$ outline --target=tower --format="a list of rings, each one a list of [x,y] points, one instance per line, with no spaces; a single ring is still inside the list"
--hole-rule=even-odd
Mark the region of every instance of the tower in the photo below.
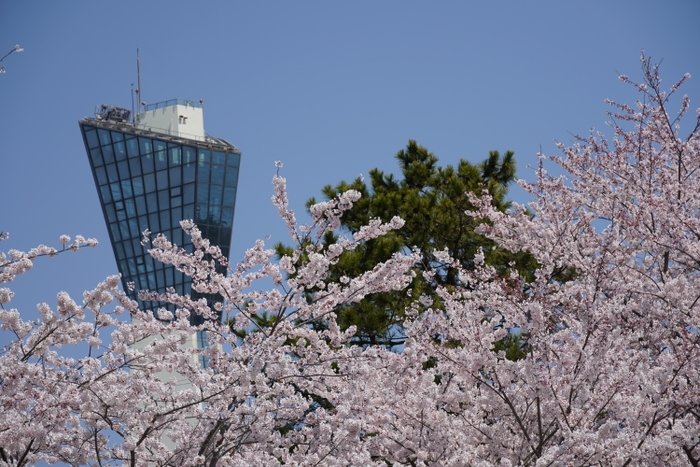
[[[178,222],[184,219],[193,219],[206,238],[228,257],[230,246],[241,154],[237,148],[225,140],[208,136],[204,131],[202,102],[176,99],[144,106],[131,122],[129,110],[107,105],[98,106],[94,117],[84,118],[79,122],[112,246],[125,292],[145,309],[155,310],[164,307],[174,311],[171,305],[159,302],[143,302],[138,299],[138,290],[162,292],[172,288],[180,295],[189,294],[195,298],[202,297],[191,290],[191,279],[171,266],[156,262],[141,244],[142,231],[165,234],[171,241],[191,252],[193,247],[189,237],[183,233]],[[221,296],[207,297],[211,303],[222,300]],[[202,317],[194,316],[190,320],[196,325]],[[127,286],[131,281],[134,285],[133,290]]]

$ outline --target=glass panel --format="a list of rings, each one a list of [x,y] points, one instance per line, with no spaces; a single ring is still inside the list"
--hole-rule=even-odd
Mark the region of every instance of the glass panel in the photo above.
[[[129,241],[125,241],[124,243],[123,241],[123,247],[127,258],[128,257],[133,257],[134,253],[131,242]],[[120,242],[120,246],[122,245]]]
[[[209,239],[212,244],[218,244],[219,237],[218,232],[218,227],[209,226],[207,231],[207,235],[205,238]]]
[[[110,135],[108,130],[100,129],[98,129],[98,132],[100,143],[102,146],[106,145],[110,145],[112,141],[111,140]]]
[[[177,145],[169,144],[169,166],[171,167],[178,166],[182,164],[182,151],[181,146]]]
[[[151,139],[143,137],[139,137],[138,140],[139,140],[140,150],[141,155],[144,155],[149,154],[153,152],[153,143]]]
[[[108,180],[106,172],[104,167],[97,167],[95,170],[96,177],[98,182],[98,185],[104,185],[108,183]]]
[[[182,180],[181,172],[181,168],[178,166],[170,169],[169,174],[170,172],[170,186],[173,186],[180,185]]]
[[[168,180],[168,171],[164,170],[156,172],[157,184],[158,190],[162,190],[167,189],[169,185]]]
[[[83,126],[88,146],[90,149],[98,147],[100,144],[98,139],[97,134],[95,129],[90,127],[84,127]]]
[[[228,186],[224,188],[223,193],[223,205],[231,207],[235,206],[236,192],[236,188],[234,187],[228,187]]]
[[[105,170],[106,170],[109,182],[115,182],[119,181],[119,178],[116,164],[109,164],[105,166]]]
[[[128,180],[123,180],[121,181],[122,193],[123,198],[129,198],[133,196],[133,193],[131,185],[131,180],[126,179]]]
[[[170,193],[171,197],[178,196],[182,195],[181,194],[181,187],[179,186],[173,186],[172,188],[171,186]]]
[[[240,155],[235,153],[228,153],[227,162],[227,166],[232,166],[239,167],[240,163]]]
[[[136,208],[135,204],[134,199],[130,198],[124,201],[125,210],[128,217],[134,217],[137,215],[136,212]]]
[[[154,159],[152,154],[149,154],[141,158],[141,162],[143,171],[144,174],[148,173],[152,173],[154,170]]]
[[[218,165],[225,165],[226,163],[226,156],[224,152],[218,151],[213,151],[212,158],[212,163]]]
[[[208,204],[209,200],[209,185],[205,183],[200,183],[197,187],[197,202],[204,205]]]
[[[140,177],[135,177],[131,179],[132,183],[134,196],[135,195],[140,195],[144,194],[145,190],[144,192],[143,179]]]
[[[92,159],[93,166],[97,167],[103,165],[104,163],[102,156],[102,153],[100,148],[99,147],[90,150],[91,159]]]
[[[177,196],[175,197],[171,197],[170,202],[172,207],[177,207],[181,206],[182,202],[182,198],[181,196]]]
[[[234,209],[232,208],[223,208],[222,211],[222,225],[227,227],[230,229],[232,227],[234,215]]]
[[[105,185],[100,187],[100,191],[102,196],[102,200],[104,203],[108,203],[112,201],[111,190],[109,185]]]
[[[182,211],[180,207],[174,207],[171,212],[171,224],[175,227],[181,225],[179,224],[182,219]],[[181,229],[176,229],[174,230],[179,230],[181,233]]]
[[[112,234],[113,238],[115,242],[119,242],[121,240],[121,236],[119,232],[119,228],[118,223],[111,223],[110,226],[110,230]]]
[[[136,218],[132,218],[128,220],[130,235],[133,238],[140,238],[140,233],[138,225],[138,222]]]
[[[201,234],[203,238],[208,239],[207,232],[208,234],[208,226],[206,225],[198,225],[198,227],[200,230]]]
[[[130,158],[136,158],[140,156],[140,155],[137,138],[133,137],[128,137],[126,140],[126,146],[129,159]]]
[[[183,245],[183,238],[184,232],[180,229],[176,229],[173,231],[173,235],[172,242],[178,245]],[[177,276],[180,276],[181,274],[176,273]]]
[[[146,204],[145,197],[143,196],[137,196],[135,199],[136,208],[138,215],[144,216],[143,215],[147,214]]]
[[[150,213],[156,213],[158,212],[158,208],[157,197],[156,193],[150,193],[146,195],[146,202],[149,214]]]
[[[118,201],[122,199],[121,191],[119,183],[112,183],[109,185],[112,197],[113,200]]]
[[[219,238],[219,244],[222,245],[230,245],[232,229],[228,227],[222,227],[221,230]]]
[[[219,185],[211,185],[210,188],[209,204],[212,205],[217,205],[217,206],[221,204],[222,200],[223,187]]]
[[[124,220],[127,218],[122,201],[117,203],[115,203],[117,220]]]
[[[104,158],[105,163],[111,163],[115,161],[114,156],[113,149],[111,145],[107,145],[102,147],[103,158]]]
[[[203,163],[199,163],[198,165],[197,172],[197,181],[200,182],[208,183],[210,174],[211,168],[210,164]]]
[[[136,261],[137,265],[143,266],[143,268],[138,270],[140,273],[145,272],[144,259],[143,253],[145,253],[141,244],[140,243],[140,239],[136,238],[132,240],[132,247],[134,251],[136,257]]]
[[[155,139],[153,143],[154,147],[154,151],[156,166],[156,170],[162,170],[167,168],[167,160],[166,143]]]
[[[126,255],[124,255],[124,248],[121,243],[117,243],[117,258],[119,258],[119,272],[124,271],[125,274],[126,272]]]
[[[148,221],[149,227],[148,227],[152,232],[156,232],[160,231],[160,226],[158,213],[156,212],[152,212],[148,217]]]
[[[122,239],[128,239],[130,235],[129,230],[128,222],[125,220],[124,221],[120,221],[118,222],[120,234]]]
[[[158,193],[159,210],[165,210],[169,209],[170,201],[169,191],[167,190],[158,191]]]
[[[194,201],[195,185],[191,183],[186,185],[183,188],[183,199],[185,204],[193,203]]]
[[[191,164],[191,165],[183,167],[183,183],[187,183],[194,182],[195,180],[195,175],[196,173],[194,164]]]
[[[204,233],[204,229],[202,229],[202,225],[204,225],[207,223],[208,213],[208,209],[206,204],[197,204],[196,209],[196,223],[200,224],[200,228]]]
[[[124,275],[126,275],[128,270],[128,264],[126,260],[127,259],[121,259],[119,262],[119,268],[121,273],[123,270]]]
[[[183,146],[183,163],[186,165],[196,163],[196,149],[192,147],[187,146]]]
[[[172,228],[171,223],[170,214],[169,210],[163,210],[159,211],[161,228],[162,231],[171,229]],[[164,232],[160,232],[162,233],[166,235],[168,235]]]
[[[148,174],[144,175],[143,180],[144,178],[144,184],[145,192],[148,193],[156,191],[156,188],[155,177],[153,173]]]
[[[223,184],[224,182],[224,166],[222,165],[212,165],[211,172],[211,183],[219,184]]]
[[[148,288],[152,290],[156,288],[157,284],[155,273],[156,272],[152,272],[149,274],[147,274],[148,282]]]
[[[120,178],[122,179],[126,179],[130,178],[129,168],[128,166],[128,162],[124,160],[125,161],[119,161],[117,165]]]
[[[208,222],[209,224],[218,225],[221,221],[221,207],[218,205],[210,205],[209,208],[209,217]]]
[[[134,158],[129,160],[129,165],[132,176],[138,176],[142,173],[140,160],[138,158]]]
[[[199,149],[199,154],[198,161],[200,165],[203,163],[207,163],[207,164],[211,163],[211,151],[203,149]]]
[[[238,168],[232,167],[228,167],[226,171],[225,184],[227,186],[235,186],[237,185],[238,177]]]
[[[135,262],[133,258],[129,258],[127,261],[128,263],[129,269],[129,273],[132,277],[133,276],[137,274],[136,266]]]
[[[149,229],[148,220],[148,216],[146,215],[141,215],[139,218],[139,229],[142,233],[147,229]]]
[[[112,142],[120,142],[124,140],[124,136],[122,132],[116,131],[112,131],[111,134]]]
[[[127,157],[125,145],[123,141],[119,141],[114,143],[114,147],[115,155],[117,160],[125,160]]]
[[[194,205],[192,204],[187,204],[187,205],[183,207],[183,220],[193,220],[194,218]]]
[[[116,214],[113,203],[106,203],[105,206],[105,210],[107,218],[107,219],[109,223],[114,222],[117,220]]]

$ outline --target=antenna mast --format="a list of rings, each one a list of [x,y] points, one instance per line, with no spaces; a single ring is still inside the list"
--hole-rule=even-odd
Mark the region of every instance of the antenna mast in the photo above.
[[[139,113],[142,111],[142,103],[144,102],[142,98],[141,90],[140,77],[140,69],[139,50],[137,46],[137,91],[136,89],[137,94]]]

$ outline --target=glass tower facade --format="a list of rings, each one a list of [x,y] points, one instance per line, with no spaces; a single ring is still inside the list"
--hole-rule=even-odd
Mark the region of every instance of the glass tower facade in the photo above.
[[[237,148],[224,140],[206,136],[202,129],[193,128],[194,133],[185,133],[182,128],[161,128],[150,126],[149,118],[157,114],[163,122],[164,112],[184,113],[200,111],[192,120],[201,119],[201,107],[190,101],[173,100],[146,107],[133,123],[128,121],[130,112],[116,107],[102,106],[93,118],[80,119],[80,126],[114,253],[125,291],[145,309],[155,310],[164,307],[174,311],[171,305],[160,302],[143,302],[138,299],[138,290],[146,290],[163,293],[168,289],[197,298],[202,297],[191,290],[191,279],[172,267],[155,261],[141,244],[142,232],[148,229],[154,234],[161,233],[190,253],[193,249],[190,239],[180,228],[179,222],[184,219],[193,219],[204,236],[220,248],[225,256],[229,255],[241,155]],[[219,297],[207,297],[211,302],[223,300]],[[187,121],[187,116],[179,115],[180,123]],[[132,291],[128,285],[131,281],[135,285]],[[197,324],[198,317],[192,317],[193,324]]]

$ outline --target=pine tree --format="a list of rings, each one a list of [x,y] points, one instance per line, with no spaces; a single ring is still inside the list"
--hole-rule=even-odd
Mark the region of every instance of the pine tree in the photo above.
[[[355,276],[390,258],[395,253],[420,249],[421,261],[415,265],[416,276],[408,291],[372,294],[359,303],[350,304],[337,311],[339,325],[344,329],[356,325],[357,331],[353,343],[357,345],[379,345],[391,348],[403,344],[404,334],[401,325],[407,308],[423,295],[422,303],[433,303],[440,306],[435,290],[438,285],[454,287],[460,284],[455,265],[468,269],[472,269],[475,254],[482,250],[486,261],[504,274],[514,265],[520,272],[532,269],[532,262],[527,255],[515,255],[496,248],[493,242],[474,231],[483,221],[467,214],[472,208],[470,196],[480,197],[484,190],[491,194],[493,206],[503,212],[510,206],[506,198],[508,186],[515,178],[516,166],[513,152],[508,151],[502,156],[496,151],[491,151],[487,159],[476,165],[461,158],[457,166],[439,167],[437,157],[411,139],[407,146],[395,155],[402,173],[402,180],[375,168],[370,171],[370,185],[360,177],[349,183],[344,180],[335,186],[327,185],[321,191],[326,199],[336,198],[337,194],[351,189],[359,191],[362,196],[351,211],[345,212],[341,220],[341,236],[345,232],[355,234],[372,219],[378,218],[385,223],[397,215],[406,222],[403,227],[379,238],[365,242],[355,250],[344,252],[332,268],[328,281],[339,281],[342,276]],[[280,257],[290,252],[291,248],[278,243],[276,250]],[[327,245],[335,243],[337,235],[329,232],[324,240]],[[447,251],[448,258],[435,254],[436,251]],[[312,198],[307,203],[308,208],[317,201]],[[429,275],[423,275],[432,268],[436,273]],[[323,322],[317,322],[316,326],[323,327]]]

